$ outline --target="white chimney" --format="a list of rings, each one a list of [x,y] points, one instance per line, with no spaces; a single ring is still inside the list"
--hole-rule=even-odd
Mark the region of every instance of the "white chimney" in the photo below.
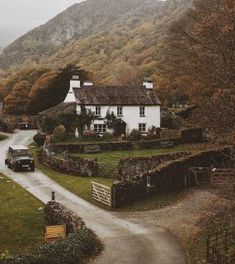
[[[80,79],[79,81],[79,76],[74,76],[73,76],[71,81],[70,79],[70,88],[68,93],[64,101],[65,103],[69,103],[76,102],[76,100],[74,92],[74,90],[72,89],[76,88],[80,88],[81,86]]]
[[[83,86],[93,86],[93,83],[90,81],[84,81]]]
[[[153,82],[151,78],[144,78],[143,86],[144,86],[148,89],[153,89]]]

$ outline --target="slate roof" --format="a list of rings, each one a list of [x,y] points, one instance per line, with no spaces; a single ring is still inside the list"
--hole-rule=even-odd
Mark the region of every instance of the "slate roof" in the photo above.
[[[91,105],[160,105],[160,101],[153,89],[148,89],[143,86],[137,86],[139,87],[133,86],[84,86],[80,88],[74,88],[75,96],[78,104]]]
[[[76,103],[65,103],[63,102],[53,107],[39,113],[39,115],[47,115],[45,116],[51,115],[49,116],[53,115],[57,115],[59,113],[65,112],[63,113],[75,111],[76,107]]]

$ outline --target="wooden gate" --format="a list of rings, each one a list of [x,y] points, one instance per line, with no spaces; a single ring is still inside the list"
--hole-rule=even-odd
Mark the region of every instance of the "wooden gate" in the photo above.
[[[92,197],[95,200],[111,208],[112,208],[112,188],[92,181],[91,183]]]

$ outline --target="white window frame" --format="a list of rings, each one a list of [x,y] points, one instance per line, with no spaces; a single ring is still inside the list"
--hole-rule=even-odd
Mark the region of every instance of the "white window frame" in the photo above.
[[[107,131],[107,125],[105,124],[94,124],[94,132],[100,134],[108,132]]]
[[[147,124],[145,123],[139,123],[138,128],[139,126],[139,131],[142,133],[146,133],[147,131]]]
[[[97,117],[101,116],[101,106],[96,106],[95,109],[95,116],[99,116]]]
[[[140,106],[140,117],[145,117],[145,106]]]
[[[123,107],[122,106],[118,106],[117,109],[117,117],[123,117]]]

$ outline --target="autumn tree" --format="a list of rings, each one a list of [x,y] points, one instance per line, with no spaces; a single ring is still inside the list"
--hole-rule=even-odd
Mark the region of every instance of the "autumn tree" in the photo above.
[[[17,114],[15,115],[25,114],[25,111],[29,100],[28,95],[30,91],[31,86],[29,82],[27,81],[22,81],[16,84],[15,84],[10,94],[6,97],[4,101],[5,103],[5,111],[10,114]]]
[[[172,25],[169,33],[168,44],[165,49],[162,63],[163,67],[160,69],[162,77],[170,80],[171,85],[176,89],[184,89],[194,96],[198,95],[198,88],[202,89],[207,88],[215,90],[220,89],[235,88],[235,78],[234,74],[235,70],[235,4],[234,0],[195,0],[194,5],[185,15],[180,18],[178,22]]]
[[[28,107],[28,112],[31,114],[37,114],[42,111],[52,107],[58,104],[63,101],[65,97],[69,90],[71,77],[74,75],[79,75],[81,81],[89,78],[88,73],[79,67],[74,65],[70,64],[64,68],[57,71],[52,71],[48,73],[41,76],[35,83],[31,91],[29,96],[30,100]]]
[[[193,120],[195,124],[199,124],[207,131],[209,136],[211,140],[219,142],[224,143],[234,142],[235,138],[235,97],[235,93],[231,90],[220,90],[212,96],[208,94],[204,94],[204,97],[201,102],[194,115]]]
[[[138,78],[138,73],[136,68],[132,66],[128,63],[123,61],[118,61],[114,71],[113,74],[113,80],[112,82],[117,85],[133,85],[137,84]]]

